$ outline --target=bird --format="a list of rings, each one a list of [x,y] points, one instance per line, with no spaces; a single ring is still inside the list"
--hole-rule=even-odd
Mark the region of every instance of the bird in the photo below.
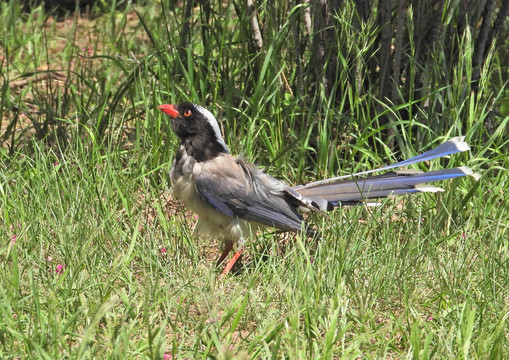
[[[421,192],[436,192],[444,190],[426,183],[469,175],[477,177],[470,168],[464,166],[448,169],[425,172],[413,169],[399,170],[394,169],[471,149],[462,137],[454,137],[435,148],[410,159],[376,169],[312,182],[304,185],[290,186],[267,174],[253,164],[240,157],[236,157],[231,154],[222,136],[216,117],[204,107],[190,102],[184,102],[177,105],[163,104],[158,106],[159,110],[171,117],[171,129],[180,139],[179,147],[170,170],[170,179],[174,194],[185,206],[198,215],[197,232],[223,237],[224,249],[216,264],[221,266],[235,245],[237,250],[226,264],[221,276],[227,275],[245,248],[246,242],[257,229],[270,228],[291,232],[304,231],[309,237],[317,237],[317,232],[307,225],[302,212],[313,212],[323,215],[339,206],[363,204],[370,199]],[[378,175],[372,173],[384,171]]]

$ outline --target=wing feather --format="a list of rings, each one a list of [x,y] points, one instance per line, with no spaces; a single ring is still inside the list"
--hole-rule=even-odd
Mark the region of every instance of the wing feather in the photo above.
[[[204,200],[225,215],[256,222],[263,225],[278,228],[282,230],[299,231],[302,225],[303,219],[289,200],[288,196],[284,190],[286,187],[279,181],[263,173],[255,167],[229,155],[224,155],[216,158],[201,165],[201,170],[195,181],[197,191]]]

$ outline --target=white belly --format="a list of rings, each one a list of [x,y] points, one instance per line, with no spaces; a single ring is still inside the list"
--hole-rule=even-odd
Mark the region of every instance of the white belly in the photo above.
[[[213,236],[221,235],[226,239],[233,241],[239,245],[243,245],[244,239],[256,230],[256,225],[254,229],[249,222],[236,217],[228,216],[223,214],[201,197],[196,188],[195,183],[195,177],[198,172],[194,171],[193,166],[200,166],[189,158],[186,154],[180,161],[184,161],[181,172],[177,172],[174,165],[170,172],[170,177],[172,182],[174,195],[185,204],[187,208],[195,213],[200,217],[197,226],[198,232],[209,234]]]

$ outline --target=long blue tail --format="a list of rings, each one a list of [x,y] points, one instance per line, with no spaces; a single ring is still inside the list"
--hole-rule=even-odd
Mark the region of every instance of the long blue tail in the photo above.
[[[366,199],[381,198],[391,195],[398,195],[417,192],[432,192],[443,191],[443,189],[434,186],[421,184],[464,176],[469,175],[478,177],[470,168],[464,167],[426,172],[411,169],[392,171],[384,174],[357,179],[358,176],[384,171],[433,159],[460,152],[466,151],[470,149],[463,137],[456,137],[427,152],[404,161],[377,169],[318,181],[304,185],[297,186],[292,188],[302,196],[314,201],[323,211],[330,209],[331,204],[335,206],[342,204],[359,203]]]

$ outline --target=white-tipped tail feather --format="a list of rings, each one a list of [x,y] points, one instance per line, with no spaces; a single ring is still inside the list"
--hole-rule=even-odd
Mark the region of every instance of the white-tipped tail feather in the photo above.
[[[469,168],[465,166],[460,166],[462,167],[458,167],[464,174],[464,175],[473,177],[476,181],[480,179],[481,175],[479,173],[475,173]]]
[[[355,204],[360,203],[367,199],[386,197],[392,195],[399,195],[417,192],[437,192],[444,190],[431,185],[421,185],[426,183],[460,177],[468,175],[478,179],[479,175],[474,173],[470,168],[464,166],[455,168],[426,172],[412,169],[391,171],[384,174],[362,178],[356,178],[359,176],[392,169],[425,161],[459,152],[467,151],[471,148],[464,141],[464,137],[456,137],[431,150],[407,160],[391,165],[376,169],[314,182],[306,185],[297,186],[293,188],[298,193],[316,203],[322,211],[329,209],[330,205],[337,206],[341,204]]]
[[[464,136],[456,137],[449,140],[435,148],[424,153],[403,161],[380,168],[361,172],[327,179],[306,184],[305,187],[308,188],[328,183],[363,175],[367,175],[372,173],[384,171],[425,161],[456,153],[470,150],[469,145],[464,140]]]

